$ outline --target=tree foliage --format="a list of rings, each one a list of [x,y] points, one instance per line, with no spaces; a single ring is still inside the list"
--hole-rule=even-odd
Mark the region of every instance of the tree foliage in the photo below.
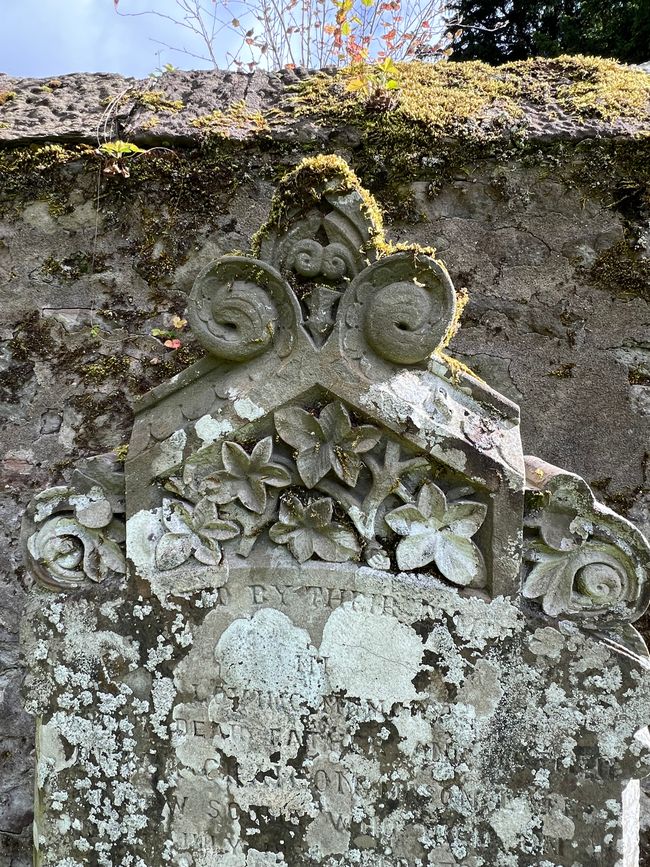
[[[455,59],[477,59],[492,63],[526,59],[535,56],[551,57],[576,53],[615,58],[625,62],[638,63],[650,60],[650,0],[495,0],[452,0],[450,10],[461,22],[461,30],[453,45]]]

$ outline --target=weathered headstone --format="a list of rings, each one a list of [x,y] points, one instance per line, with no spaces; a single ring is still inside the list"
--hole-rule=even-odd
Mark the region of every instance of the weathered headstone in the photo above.
[[[302,163],[282,184],[250,257],[224,256],[198,276],[189,304],[190,323],[208,351],[205,359],[143,398],[123,474],[106,455],[80,464],[69,485],[37,495],[24,522],[25,549],[36,583],[25,618],[24,639],[31,668],[26,705],[38,718],[35,862],[43,867],[162,867],[326,866],[627,867],[637,864],[638,780],[649,771],[650,657],[632,624],[647,606],[650,548],[634,527],[595,501],[585,481],[522,453],[517,408],[443,353],[460,317],[458,300],[445,269],[429,251],[386,244],[375,205],[340,159],[324,157]]]

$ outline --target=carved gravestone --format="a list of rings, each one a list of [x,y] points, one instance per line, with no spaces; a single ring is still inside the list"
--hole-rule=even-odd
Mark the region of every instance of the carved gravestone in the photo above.
[[[443,353],[459,317],[457,297],[444,267],[426,250],[390,247],[383,238],[376,208],[343,162],[330,157],[306,161],[284,180],[250,257],[224,256],[199,275],[189,301],[189,322],[207,350],[206,358],[145,397],[138,409],[124,474],[105,456],[80,463],[69,485],[37,495],[24,519],[25,552],[36,582],[25,619],[24,639],[30,666],[26,707],[38,717],[35,862],[43,867],[196,867],[466,865],[470,867],[637,865],[638,780],[648,772],[649,656],[631,622],[646,608],[650,549],[635,527],[597,503],[582,479],[522,454],[518,409]]]

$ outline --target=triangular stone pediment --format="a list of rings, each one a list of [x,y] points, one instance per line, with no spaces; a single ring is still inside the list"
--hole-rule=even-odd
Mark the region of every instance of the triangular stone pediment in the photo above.
[[[276,199],[268,223],[259,231],[258,258],[225,255],[196,278],[187,317],[211,357],[144,399],[138,411],[127,466],[131,517],[143,509],[162,508],[171,488],[192,509],[209,497],[211,511],[233,519],[244,541],[223,543],[224,555],[273,542],[279,515],[303,508],[329,515],[330,531],[347,539],[347,546],[329,545],[333,561],[363,562],[383,570],[422,569],[427,564],[439,578],[491,592],[515,593],[519,578],[519,545],[524,485],[518,409],[441,354],[460,314],[457,296],[444,266],[426,249],[388,246],[367,197],[354,178],[338,164],[328,175],[313,179],[306,198]],[[269,482],[269,509],[264,492],[264,520],[254,517],[258,510],[225,484],[217,492],[214,479],[226,479],[225,464],[258,465],[262,454],[284,481]],[[416,509],[420,501],[422,521],[441,526],[451,542],[421,539],[419,555],[413,542],[400,538],[391,511]],[[298,554],[297,530],[288,546],[299,561],[325,559],[326,544],[303,543]],[[179,559],[189,544],[178,531]],[[304,188],[305,167],[292,182]],[[466,522],[455,522],[449,515],[468,513]],[[197,488],[197,467],[204,469],[205,479]],[[481,536],[483,553],[472,537]]]

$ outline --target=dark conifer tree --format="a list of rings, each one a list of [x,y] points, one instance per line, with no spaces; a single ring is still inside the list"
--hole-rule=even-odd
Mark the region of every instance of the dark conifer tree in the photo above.
[[[453,44],[455,60],[477,59],[492,63],[499,63],[541,55],[551,57],[563,54],[584,54],[615,58],[625,62],[638,63],[650,60],[650,0],[496,0],[453,0],[451,13],[462,18],[462,33]]]

